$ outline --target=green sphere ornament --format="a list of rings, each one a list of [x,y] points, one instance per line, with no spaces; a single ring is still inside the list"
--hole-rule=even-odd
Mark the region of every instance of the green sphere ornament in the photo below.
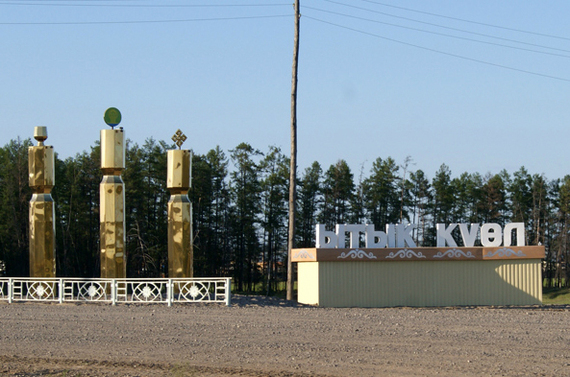
[[[110,107],[105,111],[104,118],[105,123],[113,128],[118,125],[121,121],[121,115],[120,111],[116,108],[114,107]]]

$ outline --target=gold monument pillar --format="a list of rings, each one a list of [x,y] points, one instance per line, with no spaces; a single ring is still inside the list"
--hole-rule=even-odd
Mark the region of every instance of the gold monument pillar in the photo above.
[[[124,184],[120,174],[125,167],[124,133],[122,128],[114,129],[121,122],[121,113],[115,108],[109,108],[105,113],[104,120],[112,129],[101,130],[100,140],[101,154],[101,168],[103,176],[100,186],[100,224],[101,278],[126,278],[125,231],[125,218],[124,205],[125,201]]]
[[[180,150],[181,146],[187,137],[178,129],[173,138],[179,149],[167,151],[167,188],[170,192],[171,196],[168,203],[168,278],[193,277],[193,254],[192,231],[192,210],[190,201],[188,197],[188,191],[191,186],[191,152],[188,150]]]
[[[54,157],[54,150],[52,146],[45,146],[44,142],[47,138],[47,127],[34,127],[34,138],[38,141],[38,145],[29,147],[28,152],[29,184],[33,192],[30,202],[29,213],[29,267],[30,277],[56,277],[55,245],[55,208],[51,193],[55,180]]]

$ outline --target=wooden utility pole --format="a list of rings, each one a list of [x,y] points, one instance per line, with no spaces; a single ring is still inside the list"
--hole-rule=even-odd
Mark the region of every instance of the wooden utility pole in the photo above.
[[[300,0],[295,0],[295,22],[294,45],[292,72],[291,109],[291,145],[290,168],[289,206],[288,248],[287,273],[287,300],[293,300],[294,277],[292,260],[292,250],[294,246],[295,230],[296,195],[297,141],[297,84],[299,41],[300,19]]]

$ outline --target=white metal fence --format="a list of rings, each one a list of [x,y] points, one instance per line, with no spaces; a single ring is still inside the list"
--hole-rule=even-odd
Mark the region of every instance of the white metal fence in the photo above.
[[[72,302],[104,302],[113,304],[122,303],[166,303],[169,307],[174,303],[216,302],[225,303],[227,307],[231,305],[231,278],[187,278],[165,279],[93,279],[71,278],[0,278],[0,301],[6,301],[10,303],[17,301]]]

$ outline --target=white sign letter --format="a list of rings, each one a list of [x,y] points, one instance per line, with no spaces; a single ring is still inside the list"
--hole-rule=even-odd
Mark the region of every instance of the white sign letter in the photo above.
[[[337,247],[340,248],[345,248],[346,246],[345,228],[346,224],[336,224]]]
[[[487,247],[496,247],[501,246],[502,240],[502,230],[499,224],[490,223],[488,224],[483,224],[481,230],[481,240],[482,246]]]
[[[510,223],[505,225],[504,232],[504,240],[503,245],[506,247],[511,246],[512,240],[512,231],[516,229],[516,234],[517,246],[525,246],[525,230],[524,223]]]
[[[359,247],[360,233],[364,233],[365,231],[365,225],[357,224],[346,224],[345,227],[345,232],[351,233],[350,234],[350,243],[349,247],[352,248],[357,248]],[[340,239],[344,237],[339,234]]]
[[[464,223],[460,224],[459,225],[461,234],[463,241],[465,247],[473,247],[475,243],[479,229],[479,224],[471,224],[471,231],[469,232],[467,228],[467,224],[462,224]]]
[[[396,232],[395,225],[393,224],[387,224],[386,227],[386,232],[388,241],[387,243],[389,248],[393,248],[396,247]]]
[[[416,247],[416,245],[412,238],[411,234],[412,230],[416,228],[418,224],[410,224],[407,226],[403,224],[396,224],[396,239],[397,243],[396,247],[406,247],[406,245],[409,247]]]
[[[451,234],[457,225],[456,223],[452,223],[446,228],[445,224],[436,224],[437,238],[437,247],[445,247],[447,243],[447,245],[451,247],[457,247],[457,245]]]
[[[316,248],[337,248],[338,238],[334,231],[325,231],[325,224],[316,224]]]
[[[382,231],[375,231],[374,225],[372,224],[370,225],[366,225],[366,236],[365,241],[366,243],[365,248],[385,248],[387,244],[387,234]],[[378,241],[375,240],[378,239]]]

